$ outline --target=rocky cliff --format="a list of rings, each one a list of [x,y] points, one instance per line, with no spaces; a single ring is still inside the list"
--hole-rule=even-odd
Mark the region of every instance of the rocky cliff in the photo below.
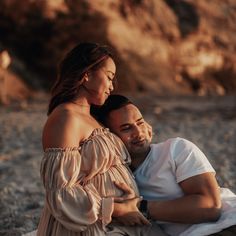
[[[31,0],[1,0],[0,5],[0,43],[3,49],[7,50],[12,58],[12,63],[9,68],[14,73],[28,85],[36,89],[40,87],[48,88],[55,78],[57,64],[65,52],[79,42],[87,40],[111,45],[115,50],[117,55],[119,90],[124,91],[143,92],[148,91],[160,95],[222,95],[236,93],[236,4],[235,0],[180,0],[97,0],[93,1],[79,0],[49,0],[45,1]]]

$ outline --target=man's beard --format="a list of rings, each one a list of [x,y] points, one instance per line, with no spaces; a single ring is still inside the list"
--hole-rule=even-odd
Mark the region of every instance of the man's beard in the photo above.
[[[150,148],[150,144],[148,140],[145,140],[145,143],[141,146],[136,145],[132,144],[129,145],[129,151],[131,155],[135,155],[146,154],[148,153]]]

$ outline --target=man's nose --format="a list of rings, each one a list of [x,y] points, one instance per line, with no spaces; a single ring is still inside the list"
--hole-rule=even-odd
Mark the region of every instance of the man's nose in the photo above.
[[[140,136],[141,132],[141,128],[139,126],[135,125],[133,128],[133,137],[136,138]]]

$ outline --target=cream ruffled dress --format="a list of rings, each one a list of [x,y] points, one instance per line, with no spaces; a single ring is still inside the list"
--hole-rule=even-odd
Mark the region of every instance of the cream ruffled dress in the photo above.
[[[111,217],[113,209],[113,202],[112,197],[123,195],[122,191],[115,186],[114,181],[124,182],[131,186],[138,196],[138,191],[133,177],[126,165],[130,160],[128,152],[120,139],[106,128],[96,128],[88,139],[81,143],[80,147],[66,148],[50,148],[46,149],[42,160],[41,169],[41,175],[46,193],[44,210],[43,208],[37,233],[38,236],[76,236],[80,235],[87,236],[95,236],[105,235],[104,230],[106,225],[112,221]]]

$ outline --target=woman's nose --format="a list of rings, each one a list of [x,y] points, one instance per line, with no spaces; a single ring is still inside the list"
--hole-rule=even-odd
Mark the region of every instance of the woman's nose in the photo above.
[[[114,90],[114,86],[112,81],[111,80],[110,87],[109,88],[110,92]]]

